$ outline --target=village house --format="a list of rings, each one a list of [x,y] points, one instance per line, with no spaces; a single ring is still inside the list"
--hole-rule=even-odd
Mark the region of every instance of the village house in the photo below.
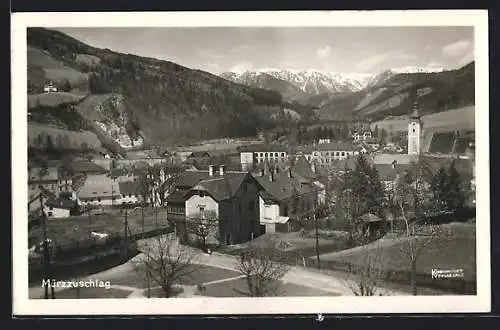
[[[48,81],[44,86],[44,92],[47,93],[53,92],[57,92],[58,90],[54,82],[52,81]]]
[[[120,195],[119,183],[107,174],[94,174],[92,175],[88,175],[83,185],[79,190],[77,195],[83,206],[110,206],[119,205],[118,200],[121,198]]]
[[[223,244],[233,244],[245,242],[259,235],[259,222],[258,193],[261,188],[257,181],[247,172],[226,171],[223,165],[217,169],[211,165],[208,171],[184,171],[178,178],[174,192],[167,197],[167,218],[176,220],[176,233],[183,238],[191,239],[195,236],[190,228],[198,222],[199,218],[209,213],[216,214],[218,225],[211,237]]]
[[[41,209],[40,196],[42,197],[43,210],[48,219],[59,218],[65,218],[79,214],[79,208],[77,200],[71,198],[71,194],[66,196],[62,193],[59,197],[50,191],[43,188],[38,188],[37,192],[30,196],[28,203],[28,211],[29,219],[32,220],[39,218]]]
[[[292,230],[294,226],[297,222],[306,220],[311,214],[318,204],[318,199],[321,188],[314,184],[308,179],[304,178],[290,168],[280,172],[278,167],[269,170],[263,169],[257,174],[252,174],[263,188],[259,194],[259,202],[260,222],[261,226],[265,232],[286,232]]]
[[[369,140],[367,139],[372,139],[372,133],[371,131],[367,131],[361,132],[355,131],[352,135],[353,142],[359,142]]]
[[[140,193],[139,183],[132,181],[120,181],[118,182],[120,198],[116,201],[118,205],[135,205],[140,204],[143,199]]]
[[[72,216],[70,215],[75,215],[79,214],[79,207],[77,201],[72,200],[59,197],[60,198],[51,198],[46,201],[44,211],[48,218],[66,218]]]
[[[79,160],[75,160],[70,164],[71,172],[75,175],[93,175],[104,174],[108,172],[105,168],[100,166],[89,160],[85,159],[77,159]]]

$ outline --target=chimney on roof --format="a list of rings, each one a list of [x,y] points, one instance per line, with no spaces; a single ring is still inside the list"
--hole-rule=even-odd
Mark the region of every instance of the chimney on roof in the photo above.
[[[213,176],[214,174],[214,165],[209,165],[209,176]]]
[[[220,165],[219,168],[219,173],[222,177],[224,174],[224,168],[225,166],[224,165]]]
[[[269,181],[273,182],[274,180],[274,173],[271,171],[270,170],[268,174],[269,178]]]

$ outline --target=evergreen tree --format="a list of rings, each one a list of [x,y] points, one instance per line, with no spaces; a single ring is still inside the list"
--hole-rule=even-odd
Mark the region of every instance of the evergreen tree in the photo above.
[[[360,212],[360,215],[367,213],[372,213],[376,215],[381,215],[383,201],[384,195],[384,191],[377,170],[369,164],[365,157],[361,155],[357,159],[355,167],[353,171],[349,171],[344,175],[343,186],[343,190],[350,190],[361,204],[359,208]]]
[[[449,210],[455,210],[460,208],[464,206],[465,202],[465,196],[460,175],[457,171],[455,161],[452,161],[448,169],[447,178],[447,191],[445,199],[446,199],[446,204]]]
[[[441,167],[432,179],[431,184],[434,199],[439,208],[445,207],[447,203],[448,181],[448,174],[445,167]]]

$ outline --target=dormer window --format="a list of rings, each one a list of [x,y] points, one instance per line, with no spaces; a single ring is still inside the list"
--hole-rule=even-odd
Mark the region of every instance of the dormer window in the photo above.
[[[200,198],[204,198],[205,197],[205,193],[202,191],[200,191],[198,195],[199,195]]]

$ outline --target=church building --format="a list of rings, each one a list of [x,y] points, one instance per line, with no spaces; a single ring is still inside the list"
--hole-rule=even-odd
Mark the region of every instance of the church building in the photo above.
[[[420,119],[419,110],[419,106],[418,101],[415,101],[412,107],[412,111],[410,117],[408,127],[408,134],[407,136],[408,146],[407,150],[409,155],[419,155],[421,151],[421,148],[423,125],[422,121]]]

